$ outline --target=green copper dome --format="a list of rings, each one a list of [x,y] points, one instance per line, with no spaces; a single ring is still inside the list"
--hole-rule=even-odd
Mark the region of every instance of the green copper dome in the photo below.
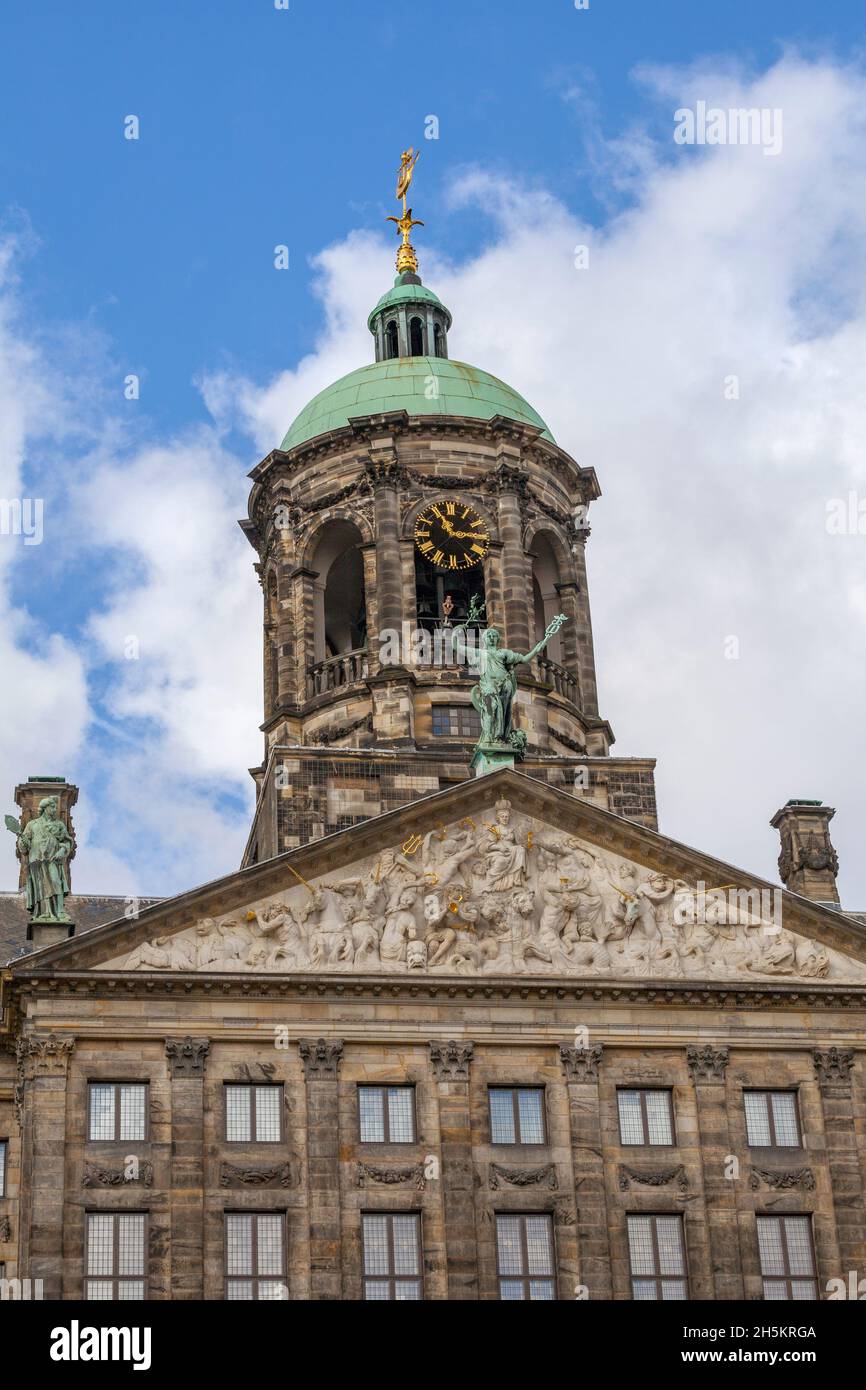
[[[479,369],[448,358],[423,356],[394,358],[373,363],[351,372],[315,396],[298,415],[282,441],[281,450],[288,451],[322,434],[345,427],[353,417],[404,410],[410,415],[461,416],[487,421],[498,415],[540,428],[548,441],[555,442],[544,421],[519,394],[501,380]],[[438,393],[431,391],[431,378],[438,382]]]

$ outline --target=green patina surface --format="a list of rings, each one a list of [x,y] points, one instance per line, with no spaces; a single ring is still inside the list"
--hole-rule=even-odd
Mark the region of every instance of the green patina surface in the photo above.
[[[281,449],[287,451],[320,435],[347,426],[351,418],[380,413],[405,410],[409,415],[462,416],[484,421],[499,415],[540,428],[546,440],[555,442],[544,421],[522,396],[496,377],[469,365],[449,359],[432,357],[398,358],[370,364],[346,375],[313,398],[298,415],[282,441]],[[436,381],[438,392],[431,391],[432,379]]]
[[[406,283],[397,283],[381,297],[369,315],[367,322],[370,327],[375,316],[386,309],[407,303],[430,303],[442,309],[450,321],[451,317],[450,313],[435,293],[422,284]]]

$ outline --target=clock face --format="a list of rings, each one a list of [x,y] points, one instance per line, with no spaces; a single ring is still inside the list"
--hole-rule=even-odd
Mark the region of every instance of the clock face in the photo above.
[[[415,542],[422,555],[433,565],[443,570],[467,569],[480,563],[486,556],[491,542],[486,522],[469,506],[460,501],[446,498],[430,505],[418,516],[415,525]]]

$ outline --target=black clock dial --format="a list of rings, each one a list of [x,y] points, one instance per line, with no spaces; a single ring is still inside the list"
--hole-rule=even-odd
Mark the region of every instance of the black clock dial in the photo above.
[[[458,500],[445,498],[429,505],[415,520],[415,542],[420,552],[429,563],[443,571],[467,569],[482,562],[488,552],[490,540],[487,524],[472,507]]]

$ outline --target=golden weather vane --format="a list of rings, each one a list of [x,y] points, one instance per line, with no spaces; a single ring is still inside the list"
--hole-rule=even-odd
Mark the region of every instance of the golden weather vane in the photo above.
[[[406,196],[412,181],[415,165],[421,153],[411,148],[402,152],[400,165],[397,178],[396,197],[402,200],[402,217],[389,216],[386,220],[394,221],[398,232],[402,235],[402,241],[398,251],[396,264],[398,273],[409,272],[417,273],[418,265],[416,253],[410,242],[411,229],[416,225],[424,226],[423,222],[412,218],[412,209],[407,207]]]

